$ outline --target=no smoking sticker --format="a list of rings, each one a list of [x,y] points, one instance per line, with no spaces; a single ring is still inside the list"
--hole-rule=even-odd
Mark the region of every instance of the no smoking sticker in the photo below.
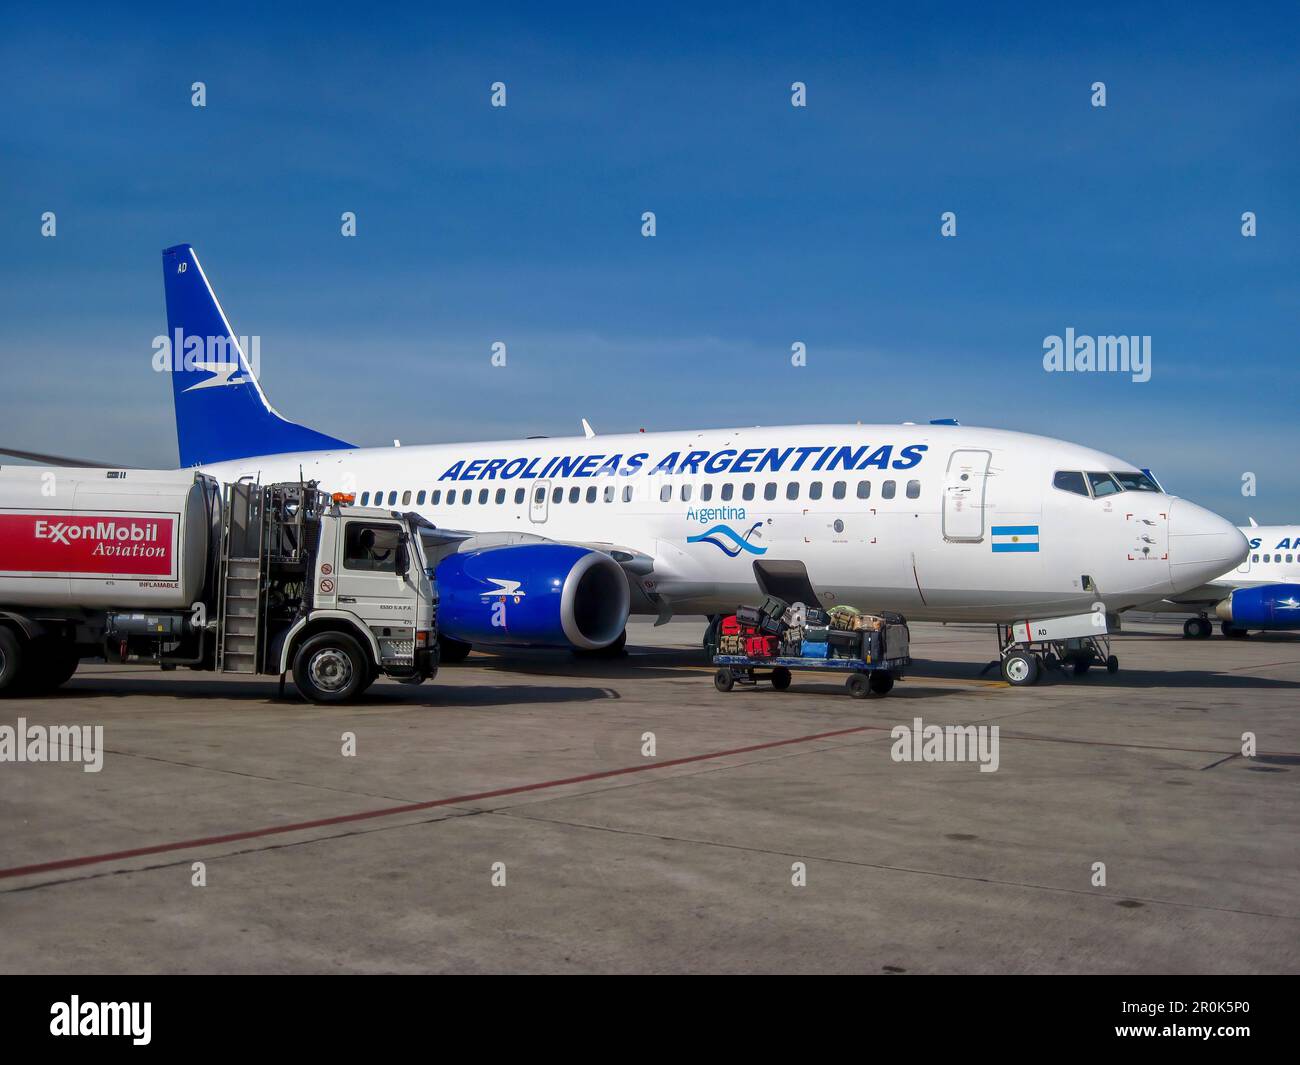
[[[331,578],[321,579],[320,586],[320,591],[327,594],[332,592],[334,588],[334,583]]]

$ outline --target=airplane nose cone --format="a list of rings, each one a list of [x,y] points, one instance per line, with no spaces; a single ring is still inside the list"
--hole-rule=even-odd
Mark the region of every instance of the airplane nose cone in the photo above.
[[[1197,587],[1235,568],[1246,556],[1250,548],[1245,536],[1227,520],[1208,510],[1182,499],[1176,499],[1171,503],[1168,523],[1171,582],[1177,594]]]

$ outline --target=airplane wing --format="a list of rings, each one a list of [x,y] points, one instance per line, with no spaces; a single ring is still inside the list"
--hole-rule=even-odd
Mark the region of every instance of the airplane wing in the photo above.
[[[0,455],[7,455],[40,465],[49,466],[77,468],[131,469],[138,468],[124,464],[54,455],[10,448],[0,447]]]

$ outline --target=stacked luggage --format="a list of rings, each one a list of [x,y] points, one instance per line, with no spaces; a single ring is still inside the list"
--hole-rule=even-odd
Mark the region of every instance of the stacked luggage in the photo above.
[[[718,654],[741,655],[752,658],[856,659],[871,663],[880,662],[884,657],[903,658],[909,654],[909,636],[905,620],[896,613],[867,614],[847,605],[837,606],[828,611],[801,603],[789,604],[774,596],[767,596],[762,607],[740,606],[735,615],[722,618]]]

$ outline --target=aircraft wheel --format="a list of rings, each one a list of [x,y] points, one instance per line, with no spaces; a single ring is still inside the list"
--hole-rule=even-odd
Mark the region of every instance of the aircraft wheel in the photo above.
[[[1106,660],[1106,667],[1108,674],[1113,675],[1117,673],[1119,669],[1119,665],[1118,658],[1112,654]]]
[[[1221,623],[1221,632],[1224,637],[1236,639],[1243,639],[1249,636],[1248,630],[1234,627],[1226,621]]]
[[[785,667],[777,667],[773,669],[771,676],[771,682],[774,689],[780,691],[787,690],[790,686],[792,679],[791,671]]]
[[[715,688],[720,692],[729,692],[733,689],[735,682],[734,675],[730,669],[720,668],[715,672],[714,679]]]
[[[1205,639],[1210,637],[1212,633],[1212,626],[1206,618],[1193,618],[1187,620],[1184,625],[1184,638],[1193,639]]]
[[[1029,686],[1038,682],[1040,671],[1040,663],[1038,657],[1026,651],[1015,651],[1005,657],[1002,663],[1002,672],[1008,683],[1014,686]]]
[[[871,693],[870,683],[867,677],[861,674],[851,674],[847,680],[847,687],[852,697],[858,699],[863,699],[868,697]]]

